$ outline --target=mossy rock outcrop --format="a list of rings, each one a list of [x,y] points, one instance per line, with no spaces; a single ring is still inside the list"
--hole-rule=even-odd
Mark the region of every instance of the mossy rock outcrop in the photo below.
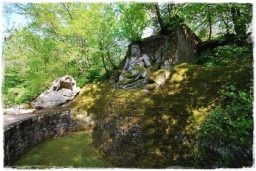
[[[114,167],[131,168],[166,168],[170,166],[176,166],[189,167],[193,166],[193,160],[192,156],[198,136],[199,125],[210,112],[217,106],[221,105],[219,90],[222,85],[234,85],[239,89],[243,89],[250,81],[251,77],[251,72],[239,65],[207,67],[185,64],[185,63],[173,67],[169,70],[159,70],[160,73],[169,72],[169,76],[164,83],[152,91],[137,89],[123,90],[125,89],[114,89],[108,82],[104,83],[92,83],[82,88],[80,93],[74,101],[72,101],[68,107],[77,117],[86,116],[93,116],[95,123],[93,129],[93,144],[101,153],[104,159]],[[150,78],[155,79],[153,74]]]
[[[247,71],[242,68],[237,69],[237,66],[215,67],[207,67],[185,64],[180,64],[169,70],[170,75],[165,82],[159,88],[152,91],[140,90],[130,89],[132,90],[112,89],[108,89],[108,98],[99,99],[105,103],[101,115],[98,115],[97,122],[93,134],[94,143],[108,162],[112,163],[113,167],[134,168],[165,168],[171,166],[176,166],[191,167],[193,160],[191,158],[198,135],[199,125],[202,120],[210,113],[212,109],[220,104],[218,89],[223,85],[227,85],[231,84],[241,88],[251,81]]]

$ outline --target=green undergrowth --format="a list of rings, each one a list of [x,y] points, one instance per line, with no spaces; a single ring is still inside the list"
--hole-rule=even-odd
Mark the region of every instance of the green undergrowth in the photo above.
[[[41,143],[29,151],[13,164],[13,167],[16,167],[20,169],[29,168],[88,168],[103,168],[107,166],[99,156],[97,151],[93,147],[92,143],[91,134],[83,131],[82,132],[78,132],[64,137],[60,137],[56,139],[47,140]]]

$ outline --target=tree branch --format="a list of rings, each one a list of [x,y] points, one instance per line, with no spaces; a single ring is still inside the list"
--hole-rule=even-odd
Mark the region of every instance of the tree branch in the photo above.
[[[68,8],[65,4],[66,3],[61,3],[64,7],[68,13],[71,19],[72,21],[73,19],[73,18]]]

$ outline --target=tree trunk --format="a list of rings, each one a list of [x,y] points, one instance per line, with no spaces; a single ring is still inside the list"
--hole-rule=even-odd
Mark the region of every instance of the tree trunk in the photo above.
[[[103,64],[106,74],[107,78],[109,77],[109,73],[107,68],[106,65],[105,60],[103,52],[101,56]]]
[[[167,5],[168,9],[168,14],[169,22],[171,20],[171,16],[172,6],[169,2]]]
[[[239,7],[235,7],[235,6],[234,4],[231,8],[232,21],[233,21],[235,31],[237,35],[245,36],[246,34],[246,26],[242,19],[241,18],[240,11]]]
[[[102,42],[100,42],[100,49],[102,52],[101,51],[101,56],[104,68],[104,69],[106,73],[107,79],[109,76],[109,72],[107,68],[104,55]]]
[[[107,53],[107,56],[113,69],[114,70],[118,68],[116,67],[111,59],[109,50]]]
[[[211,39],[212,31],[212,22],[211,15],[210,6],[208,3],[207,7],[208,5],[208,17],[209,31],[209,35],[208,39],[210,40]]]
[[[83,58],[85,59],[88,69],[89,67],[90,69],[91,65],[87,57]]]
[[[160,9],[158,3],[155,3],[154,5],[155,7],[157,18],[160,25],[161,31],[161,33],[164,29],[164,26],[162,18],[160,13]]]
[[[223,22],[225,25],[226,29],[226,33],[229,34],[230,33],[229,29],[228,20],[228,18],[226,22],[226,19],[225,21],[224,14],[220,14],[221,16],[221,18]]]
[[[79,61],[77,57],[76,59],[77,65],[78,65],[83,75],[86,76],[85,72],[82,67],[81,63]]]
[[[68,8],[65,3],[61,3],[65,9],[68,13],[70,17],[71,20],[73,20],[73,18]]]

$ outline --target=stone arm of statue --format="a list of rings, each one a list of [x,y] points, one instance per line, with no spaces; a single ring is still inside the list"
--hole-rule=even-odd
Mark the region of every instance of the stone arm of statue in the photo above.
[[[124,67],[125,72],[127,69],[128,71],[129,65],[129,59],[127,57]]]
[[[152,67],[150,61],[149,62],[149,57],[145,54],[144,53],[142,59],[143,57],[143,61],[146,67],[148,68]]]

